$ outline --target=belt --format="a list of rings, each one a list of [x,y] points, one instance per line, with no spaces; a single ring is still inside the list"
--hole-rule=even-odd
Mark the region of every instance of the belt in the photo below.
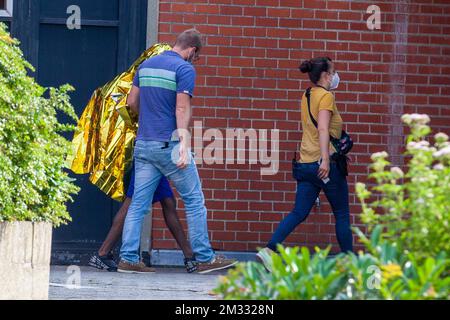
[[[295,161],[296,164],[300,164],[309,165],[319,164],[320,166],[320,161],[308,162],[303,162]],[[330,159],[329,162],[332,163],[336,163],[336,161],[332,159]]]

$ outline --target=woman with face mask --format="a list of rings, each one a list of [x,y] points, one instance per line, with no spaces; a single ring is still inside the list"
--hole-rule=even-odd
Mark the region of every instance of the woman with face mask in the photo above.
[[[269,269],[267,259],[298,225],[307,218],[321,190],[323,190],[332,208],[336,222],[336,233],[340,248],[342,252],[352,252],[352,235],[350,227],[348,187],[345,174],[338,167],[331,157],[336,151],[330,141],[330,136],[338,139],[341,135],[343,122],[336,105],[334,95],[331,91],[338,87],[340,79],[331,59],[326,57],[321,57],[303,62],[300,67],[301,73],[308,73],[309,78],[313,85],[303,96],[301,103],[301,117],[303,133],[300,151],[300,161],[295,160],[293,166],[293,174],[297,182],[296,199],[294,209],[281,222],[266,247],[257,253],[257,258]]]

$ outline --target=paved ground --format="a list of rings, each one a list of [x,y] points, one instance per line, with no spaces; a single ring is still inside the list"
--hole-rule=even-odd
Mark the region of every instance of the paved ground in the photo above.
[[[51,266],[49,300],[55,300],[148,300],[212,300],[218,298],[209,292],[216,286],[219,276],[227,273],[225,272],[217,272],[205,275],[195,274],[188,274],[181,268],[158,268],[156,273],[148,274],[130,274],[112,273],[104,271],[99,271],[89,267],[83,267]]]

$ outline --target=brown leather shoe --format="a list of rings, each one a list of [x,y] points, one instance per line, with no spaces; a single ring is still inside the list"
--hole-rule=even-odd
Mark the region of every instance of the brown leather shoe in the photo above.
[[[221,256],[216,256],[212,261],[203,263],[198,263],[197,269],[199,274],[205,274],[214,271],[216,271],[232,267],[238,263],[238,261],[234,259],[226,259],[225,257]]]
[[[143,262],[135,263],[131,263],[121,260],[118,266],[118,270],[116,271],[123,273],[136,273],[134,274],[151,273],[156,272],[155,268],[147,267]]]

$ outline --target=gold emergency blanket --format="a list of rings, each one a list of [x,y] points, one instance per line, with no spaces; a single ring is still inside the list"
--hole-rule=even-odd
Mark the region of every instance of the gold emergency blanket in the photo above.
[[[83,113],[78,123],[72,143],[72,152],[67,159],[68,168],[77,174],[91,174],[89,180],[107,195],[118,201],[123,201],[125,197],[124,182],[125,172],[128,172],[132,164],[133,149],[137,128],[137,120],[132,114],[126,102],[131,89],[134,76],[141,63],[151,57],[172,49],[168,44],[155,44],[141,55],[127,71],[119,75],[113,80],[94,92]]]

